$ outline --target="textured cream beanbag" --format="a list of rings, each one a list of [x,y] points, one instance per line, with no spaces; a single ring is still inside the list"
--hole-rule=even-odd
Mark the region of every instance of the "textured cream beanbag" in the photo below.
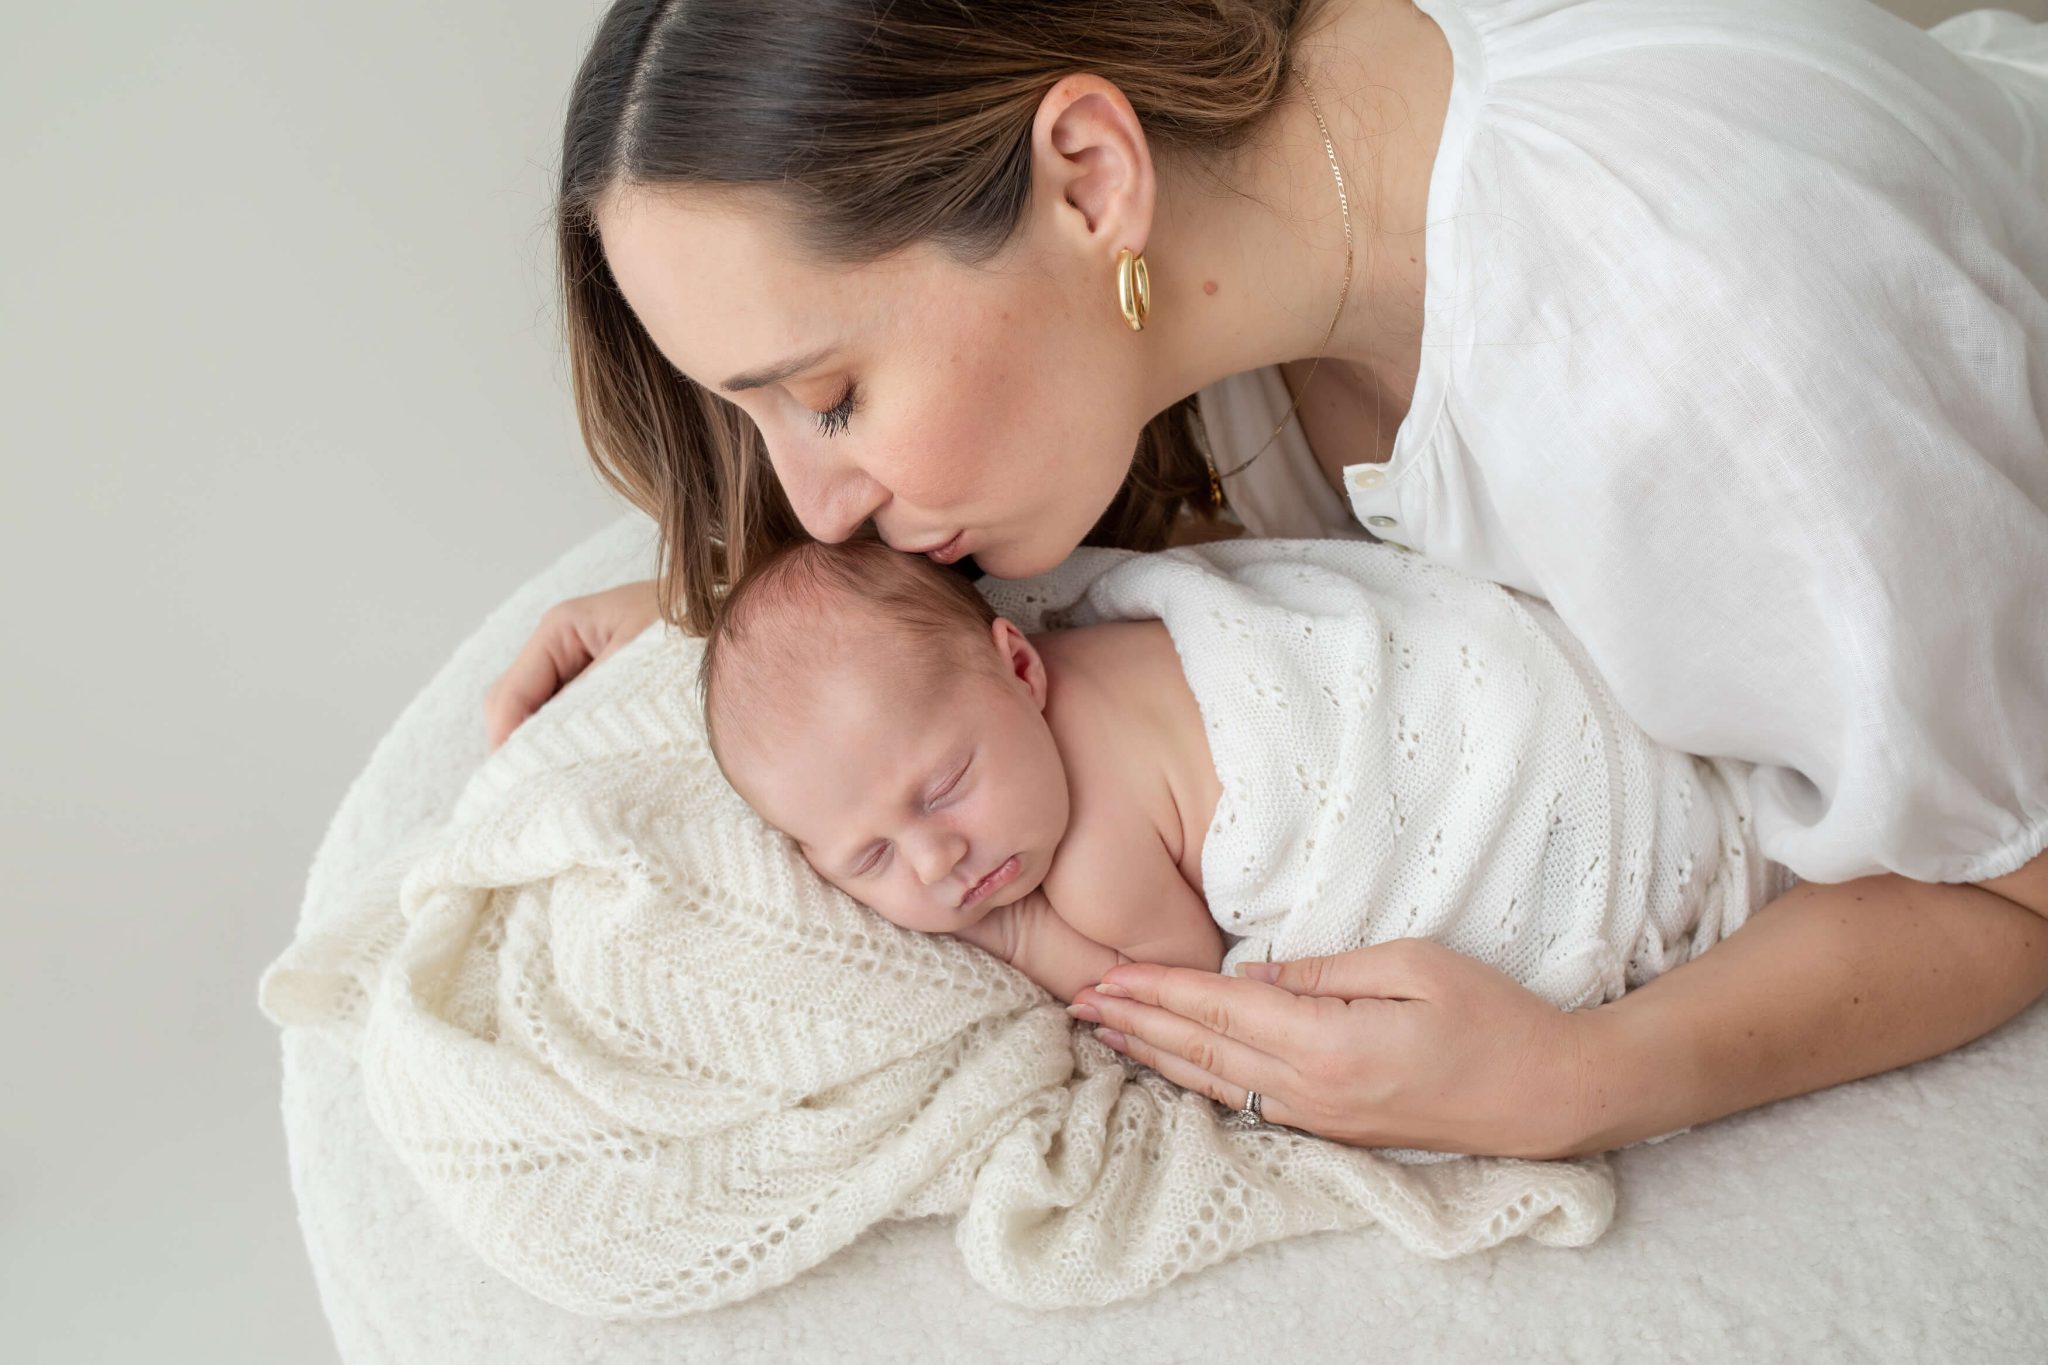
[[[1936,1061],[1615,1155],[1564,1164],[1464,1159],[1414,1167],[1282,1129],[1222,1131],[1218,1107],[1101,1048],[1031,982],[966,944],[903,932],[825,888],[723,786],[702,750],[688,671],[696,646],[658,627],[576,682],[487,760],[479,700],[548,603],[649,572],[650,528],[631,517],[569,555],[496,612],[405,712],[350,791],[313,866],[296,940],[264,980],[263,1005],[285,1028],[285,1112],[296,1190],[322,1295],[346,1359],[426,1362],[900,1357],[1189,1359],[1284,1349],[1293,1360],[1475,1355],[1608,1359],[1662,1347],[1694,1357],[1796,1347],[1805,1358],[2040,1354],[2048,1246],[2039,1230],[2048,1040],[2039,1008],[1979,1043]]]

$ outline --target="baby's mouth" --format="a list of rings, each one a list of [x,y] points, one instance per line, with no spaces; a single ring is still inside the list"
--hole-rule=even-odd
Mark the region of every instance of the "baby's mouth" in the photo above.
[[[965,910],[1011,883],[1021,872],[1021,859],[1019,855],[1012,855],[997,868],[970,887],[959,904],[958,909]]]

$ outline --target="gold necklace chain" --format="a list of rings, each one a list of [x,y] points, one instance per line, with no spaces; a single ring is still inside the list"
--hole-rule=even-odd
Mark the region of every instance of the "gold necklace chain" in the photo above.
[[[1353,275],[1354,241],[1346,187],[1331,135],[1306,77],[1296,72],[1320,132],[1336,185],[1341,210],[1346,252],[1345,270],[1339,299],[1321,347],[1288,410],[1267,440],[1256,452],[1231,471],[1219,474],[1212,459],[1208,461],[1211,506],[1220,508],[1224,502],[1221,480],[1241,473],[1269,449],[1294,415],[1329,345],[1344,309]]]

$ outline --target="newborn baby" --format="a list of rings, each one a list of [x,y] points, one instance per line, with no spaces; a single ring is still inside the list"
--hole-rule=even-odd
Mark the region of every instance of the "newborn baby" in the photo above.
[[[700,677],[711,747],[731,784],[825,879],[903,928],[955,935],[1000,956],[1064,1001],[1124,960],[1223,970],[1229,957],[1293,958],[1407,936],[1427,936],[1500,967],[1563,1009],[1602,1002],[1715,942],[1779,889],[1783,879],[1750,845],[1743,765],[1710,763],[1655,746],[1609,704],[1591,667],[1545,605],[1386,548],[1352,542],[1247,541],[1145,556],[1085,550],[1041,581],[985,586],[1011,606],[1005,617],[957,575],[874,542],[792,545],[758,564],[735,585],[706,644]]]

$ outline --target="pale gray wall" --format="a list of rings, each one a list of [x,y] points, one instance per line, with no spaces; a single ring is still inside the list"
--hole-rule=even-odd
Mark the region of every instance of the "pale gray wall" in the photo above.
[[[545,207],[563,98],[601,0],[450,0],[309,5],[279,0],[178,0],[159,4],[9,4],[0,18],[0,459],[0,563],[6,679],[0,722],[0,835],[8,931],[0,974],[0,1355],[19,1361],[318,1361],[332,1357],[295,1226],[277,1117],[277,1041],[252,1002],[257,972],[286,942],[312,848],[374,740],[447,652],[514,583],[616,513],[580,454],[554,331]],[[1925,23],[1969,6],[1930,0],[1900,7]],[[2048,0],[2009,5],[2048,19]]]
[[[0,716],[0,821],[9,930],[0,1007],[6,1054],[0,1118],[0,1357],[13,1361],[316,1362],[333,1358],[295,1222],[277,1113],[278,1039],[253,1004],[257,973],[287,942],[309,858],[348,781],[402,705],[508,587],[619,512],[581,456],[557,344],[545,214],[564,98],[601,3],[533,0],[165,0],[160,3],[6,5],[0,24],[0,439],[5,441],[0,548],[7,672]]]

